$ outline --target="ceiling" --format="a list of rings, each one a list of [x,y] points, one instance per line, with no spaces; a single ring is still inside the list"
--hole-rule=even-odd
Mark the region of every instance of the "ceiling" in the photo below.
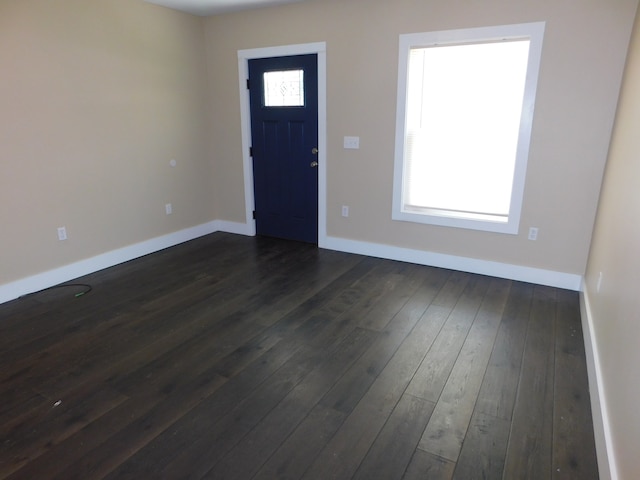
[[[300,2],[305,0],[144,0],[144,1],[199,16],[206,16],[254,8],[291,3]]]

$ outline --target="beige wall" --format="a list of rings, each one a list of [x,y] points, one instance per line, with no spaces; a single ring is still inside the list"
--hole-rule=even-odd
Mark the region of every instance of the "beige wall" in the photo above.
[[[216,146],[216,190],[224,201],[219,214],[226,220],[244,221],[244,202],[236,50],[321,41],[327,42],[328,126],[327,172],[328,192],[327,235],[350,239],[508,263],[582,275],[585,268],[596,207],[630,32],[638,0],[562,0],[541,2],[537,0],[453,0],[397,0],[309,0],[299,4],[211,17],[206,22],[212,109],[216,113],[212,139]],[[538,21],[547,23],[520,235],[512,236],[391,221],[392,186],[397,78],[398,35],[404,33]],[[360,135],[361,150],[345,151],[342,147],[342,136]],[[533,243],[526,238],[529,225],[539,227],[539,240]],[[350,218],[340,216],[340,205],[350,205]]]
[[[638,456],[640,444],[640,386],[638,369],[640,365],[640,135],[640,17],[637,19],[633,37],[605,176],[585,282],[585,293],[590,305],[595,341],[599,355],[604,395],[606,400],[619,476],[620,479],[640,479],[640,460]],[[601,271],[602,279],[599,292],[597,286]]]
[[[204,28],[202,19],[134,0],[1,0],[0,5],[0,231],[0,285],[122,247],[216,219],[212,189],[212,169],[207,152],[206,65],[204,53]],[[66,225],[70,239],[59,243],[55,228]],[[173,203],[174,215],[165,215],[164,204]],[[178,160],[175,169],[168,166],[171,158]]]
[[[498,0],[430,0],[419,2],[412,0],[319,0],[201,19],[135,0],[11,0],[0,3],[0,102],[0,223],[2,227],[0,285],[119,248],[216,219],[244,222],[244,201],[237,64],[238,49],[323,41],[327,42],[328,126],[328,235],[337,237],[577,274],[583,274],[623,66],[637,0],[560,0],[553,2]],[[520,236],[512,236],[391,221],[391,208],[398,35],[402,33],[536,21],[547,24]],[[343,135],[360,135],[361,150],[342,150]],[[529,226],[540,227],[539,240],[533,243],[525,238]],[[67,226],[69,241],[58,242],[56,226]],[[340,205],[350,205],[350,218],[340,217]],[[171,201],[175,214],[166,217],[163,205]],[[169,167],[170,158],[179,160],[176,168]]]

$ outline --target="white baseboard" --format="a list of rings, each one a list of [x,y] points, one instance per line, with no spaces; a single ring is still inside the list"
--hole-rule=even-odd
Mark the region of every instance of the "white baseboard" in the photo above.
[[[255,236],[255,222],[245,223],[240,223],[221,220],[217,220],[213,222],[215,225],[215,231],[219,231],[227,233],[237,234],[247,236]]]
[[[340,251],[437,267],[485,275],[579,291],[582,283],[582,277],[579,275],[496,262],[411,249],[332,237],[322,239],[319,246],[323,248]]]
[[[205,235],[219,231],[247,235],[251,235],[251,229],[245,224],[217,220],[196,226],[111,251],[61,267],[28,277],[0,286],[0,304],[31,293],[119,264]]]
[[[0,304],[27,294],[95,272],[205,235],[219,231],[250,236],[255,235],[255,227],[250,224],[218,220],[186,229],[115,250],[0,286]],[[574,290],[579,290],[581,285],[581,277],[577,275],[455,256],[332,237],[321,237],[319,247],[334,250],[402,261],[487,275]]]
[[[592,412],[598,466],[601,480],[618,480],[618,475],[612,441],[611,430],[603,384],[603,379],[593,324],[593,318],[587,292],[584,288],[580,295],[580,303],[582,323],[590,391],[591,408]]]

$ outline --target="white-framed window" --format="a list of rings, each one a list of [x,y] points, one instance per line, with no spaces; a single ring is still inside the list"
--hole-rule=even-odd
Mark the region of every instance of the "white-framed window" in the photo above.
[[[544,22],[402,35],[399,44],[398,94],[392,219],[397,220],[517,234],[523,195],[544,29]]]

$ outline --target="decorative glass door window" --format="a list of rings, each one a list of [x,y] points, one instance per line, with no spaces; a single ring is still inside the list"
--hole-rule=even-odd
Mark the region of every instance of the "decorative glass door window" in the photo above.
[[[264,73],[264,106],[269,107],[297,107],[304,106],[304,70],[286,70],[284,71],[273,71]]]

